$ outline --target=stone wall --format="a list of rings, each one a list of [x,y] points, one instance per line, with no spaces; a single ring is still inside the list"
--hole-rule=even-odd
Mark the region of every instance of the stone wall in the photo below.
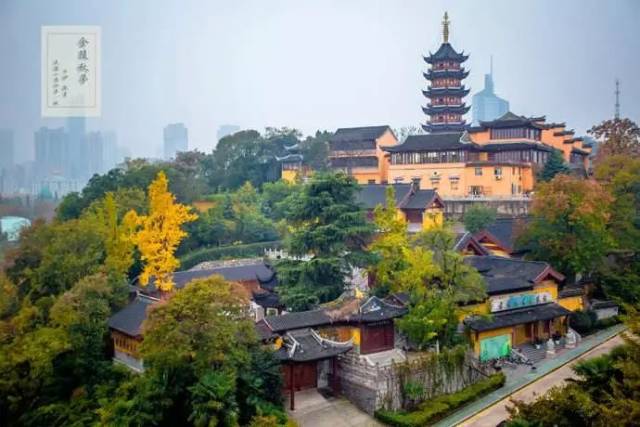
[[[416,402],[426,400],[442,394],[453,393],[478,381],[488,375],[479,365],[471,353],[465,352],[463,361],[459,365],[449,366],[434,354],[430,354],[410,361],[386,366],[372,365],[356,355],[348,353],[339,358],[339,368],[342,393],[355,405],[367,413],[372,414],[378,409],[399,410],[414,402],[408,400],[404,388],[407,383],[417,384],[422,388],[423,392]]]

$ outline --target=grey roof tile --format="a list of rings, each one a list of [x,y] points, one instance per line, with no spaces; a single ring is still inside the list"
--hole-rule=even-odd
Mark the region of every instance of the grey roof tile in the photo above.
[[[345,353],[351,350],[353,346],[350,342],[344,343],[335,343],[322,338],[316,333],[309,329],[305,329],[289,333],[284,337],[285,345],[275,352],[275,357],[281,360],[300,362],[327,359]]]
[[[478,270],[483,277],[487,286],[487,293],[490,295],[513,292],[532,288],[545,272],[554,273],[546,262],[530,261],[493,256],[469,256],[464,259],[464,262]]]
[[[478,331],[483,331],[501,328],[536,321],[544,321],[571,314],[572,312],[555,303],[548,303],[528,307],[511,310],[494,315],[490,318],[486,318],[478,316],[469,317],[463,322],[472,329]]]
[[[141,335],[141,327],[147,315],[147,308],[157,302],[147,298],[141,297],[137,297],[121,310],[112,315],[108,321],[108,325],[110,328],[128,335],[134,337]]]

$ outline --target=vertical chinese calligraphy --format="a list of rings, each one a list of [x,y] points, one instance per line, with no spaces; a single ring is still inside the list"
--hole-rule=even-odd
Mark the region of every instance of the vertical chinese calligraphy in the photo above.
[[[85,36],[81,36],[77,43],[78,50],[77,57],[79,61],[77,66],[78,76],[78,81],[80,85],[86,84],[88,80],[89,69],[87,64],[89,60],[87,53],[87,47],[90,43]]]
[[[64,117],[99,116],[101,112],[100,61],[100,53],[101,33],[99,27],[89,26],[42,26],[42,116],[47,117]]]

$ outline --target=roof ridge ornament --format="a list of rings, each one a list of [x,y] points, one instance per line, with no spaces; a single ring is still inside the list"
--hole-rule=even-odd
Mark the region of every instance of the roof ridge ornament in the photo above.
[[[468,144],[472,142],[468,130],[464,130],[459,139],[459,142],[464,144]]]
[[[448,43],[449,35],[449,26],[450,22],[448,17],[448,13],[446,10],[444,14],[444,19],[442,23],[443,27],[443,43]]]

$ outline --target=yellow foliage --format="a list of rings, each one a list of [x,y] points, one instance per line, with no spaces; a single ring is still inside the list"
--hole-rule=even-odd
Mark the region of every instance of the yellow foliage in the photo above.
[[[179,261],[174,255],[175,251],[182,240],[188,234],[180,227],[185,223],[196,220],[198,216],[192,212],[190,207],[175,202],[175,196],[168,191],[168,180],[162,170],[148,188],[149,214],[141,217],[131,210],[127,215],[127,221],[135,221],[136,225],[140,227],[139,231],[133,235],[132,240],[137,246],[144,264],[144,269],[140,276],[140,282],[143,286],[148,284],[151,277],[155,278],[155,286],[162,291],[171,291],[174,285],[171,275],[179,266]]]

